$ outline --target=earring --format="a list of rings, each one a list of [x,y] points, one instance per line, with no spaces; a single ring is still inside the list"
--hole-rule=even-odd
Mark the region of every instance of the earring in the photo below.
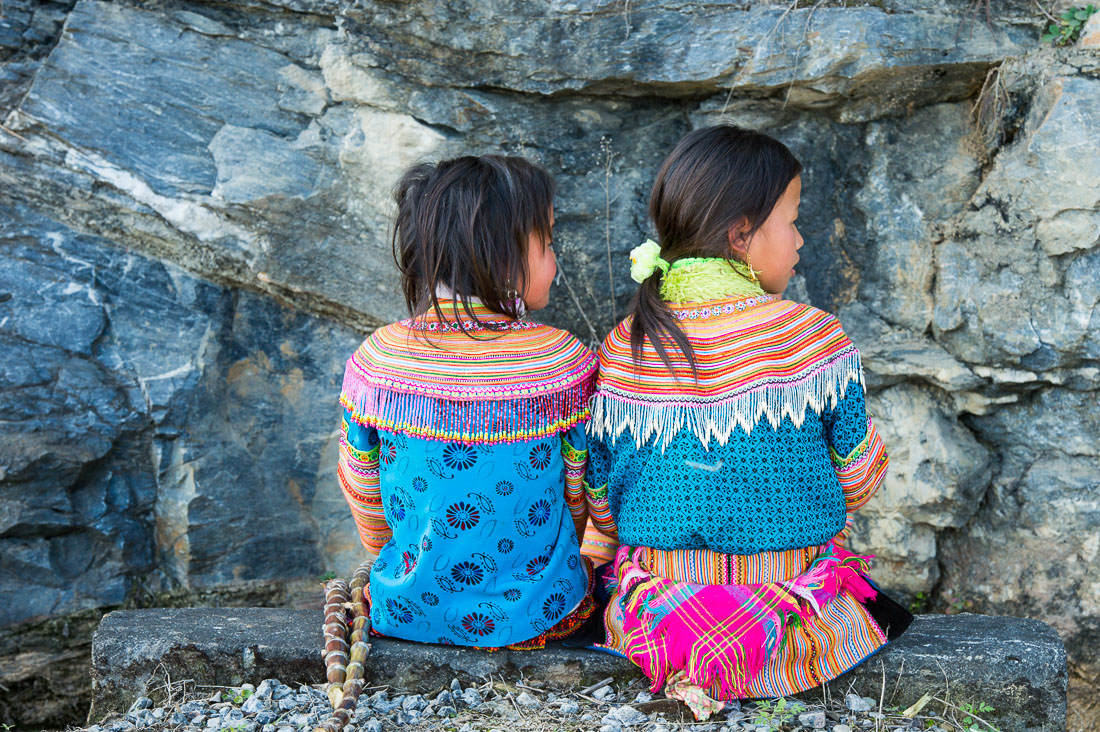
[[[746,253],[746,258],[745,263],[749,270],[749,275],[752,282],[758,283],[758,279],[756,273],[751,264],[751,261],[747,252]]]
[[[523,319],[526,315],[526,304],[521,297],[518,291],[514,289],[510,289],[505,292],[505,296],[513,302],[517,316],[517,319]]]

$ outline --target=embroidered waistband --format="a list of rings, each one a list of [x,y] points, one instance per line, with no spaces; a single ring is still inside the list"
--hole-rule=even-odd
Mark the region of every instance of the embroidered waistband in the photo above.
[[[704,549],[665,550],[643,547],[627,547],[626,551],[647,572],[672,581],[711,585],[752,585],[791,580],[806,572],[831,544],[842,548],[851,527],[847,526],[837,536],[823,545],[779,551],[766,551],[748,555],[725,554]]]

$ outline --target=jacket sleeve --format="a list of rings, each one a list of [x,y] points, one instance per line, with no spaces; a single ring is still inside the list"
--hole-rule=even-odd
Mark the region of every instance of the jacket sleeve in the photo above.
[[[564,496],[578,536],[578,540],[582,540],[588,517],[588,511],[585,499],[584,483],[588,460],[587,441],[583,425],[576,425],[561,435],[561,450],[565,472],[564,489]]]
[[[590,443],[588,471],[585,477],[584,487],[585,499],[593,526],[601,533],[618,541],[618,533],[610,507],[608,482],[612,456],[604,442],[598,439],[592,439]]]
[[[851,512],[863,506],[877,490],[884,480],[889,462],[887,453],[873,421],[867,414],[863,389],[858,383],[849,383],[845,395],[830,412],[825,415],[825,429],[831,460],[845,497],[847,510]]]
[[[341,430],[338,469],[338,477],[341,489],[354,517],[363,546],[372,554],[377,555],[393,534],[385,518],[379,480],[379,438],[375,429],[361,425],[351,420],[349,413],[345,411]]]

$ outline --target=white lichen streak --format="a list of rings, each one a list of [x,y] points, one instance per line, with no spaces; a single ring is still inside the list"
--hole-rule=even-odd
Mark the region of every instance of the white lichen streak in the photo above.
[[[152,209],[181,232],[192,235],[201,242],[207,242],[230,238],[240,243],[245,251],[252,254],[267,253],[269,246],[265,238],[228,221],[198,201],[187,200],[165,196],[157,193],[144,181],[131,172],[120,168],[94,153],[69,148],[65,155],[65,162],[67,166],[87,173],[127,194],[136,201]]]

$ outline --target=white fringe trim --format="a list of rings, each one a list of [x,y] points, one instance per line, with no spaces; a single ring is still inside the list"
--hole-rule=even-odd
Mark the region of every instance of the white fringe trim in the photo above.
[[[626,431],[630,431],[638,449],[653,437],[663,453],[675,436],[684,431],[691,431],[708,450],[711,438],[724,446],[737,426],[749,434],[765,417],[773,429],[777,429],[784,418],[789,418],[797,429],[802,427],[808,407],[818,414],[834,407],[845,396],[849,383],[855,382],[863,389],[864,379],[859,354],[855,352],[805,376],[795,385],[765,383],[727,398],[719,397],[693,404],[684,404],[692,398],[683,396],[657,399],[652,403],[639,403],[626,394],[616,394],[601,388],[590,402],[592,416],[587,431],[595,437],[609,439],[612,445]]]

